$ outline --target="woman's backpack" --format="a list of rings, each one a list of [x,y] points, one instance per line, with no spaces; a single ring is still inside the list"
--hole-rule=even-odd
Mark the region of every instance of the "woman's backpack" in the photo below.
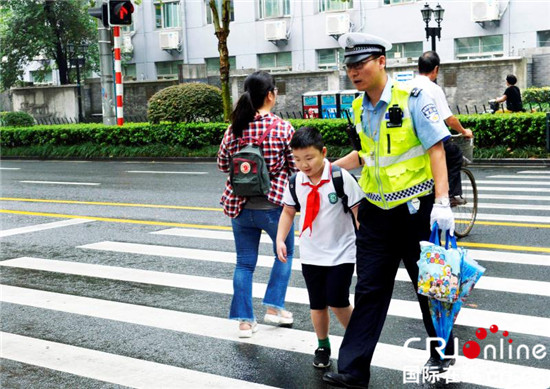
[[[270,180],[269,171],[263,155],[263,151],[261,145],[271,130],[279,124],[280,120],[274,120],[269,127],[265,130],[260,139],[256,140],[249,144],[247,144],[232,156],[231,160],[230,181],[235,195],[248,197],[253,196],[265,196],[269,192],[270,186]],[[239,143],[244,144],[242,137]]]

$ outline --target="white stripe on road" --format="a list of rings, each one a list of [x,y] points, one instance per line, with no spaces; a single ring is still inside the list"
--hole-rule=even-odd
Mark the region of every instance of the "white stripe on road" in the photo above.
[[[92,222],[95,220],[81,219],[71,219],[67,220],[42,224],[4,230],[0,231],[0,237],[4,237],[21,234],[28,233],[56,228],[87,223]]]
[[[480,199],[511,200],[523,200],[546,201],[550,201],[550,196],[546,196],[524,195],[508,195],[486,194],[478,194],[478,198]]]
[[[2,358],[40,367],[101,381],[134,388],[162,388],[192,387],[219,388],[235,387],[244,388],[269,388],[267,386],[163,364],[59,343],[9,333],[1,332],[1,340]]]
[[[504,178],[523,179],[546,179],[550,177],[548,177],[544,175],[537,177],[538,176],[527,175],[523,176],[518,174],[516,175],[495,175],[487,176],[487,178]]]
[[[234,237],[233,232],[219,231],[196,229],[171,228],[169,229],[163,229],[165,230],[151,232],[151,234],[174,236],[184,237],[201,238],[224,240],[228,240],[233,241]],[[262,233],[260,238],[260,242],[265,243],[273,243],[270,237],[266,233]],[[299,245],[299,239],[295,239],[295,245]]]
[[[544,223],[550,223],[550,217],[542,216],[515,215],[497,214],[481,214],[477,213],[476,220],[499,221],[525,222]]]
[[[545,211],[550,211],[550,205],[525,204],[521,204],[499,203],[479,203],[477,208],[492,209],[498,209],[521,210]]]
[[[167,246],[153,245],[108,241],[105,241],[86,245],[78,246],[79,248],[127,253],[191,259],[229,263],[236,263],[236,254],[233,252],[228,252],[183,248]],[[477,260],[508,263],[514,263],[522,265],[550,266],[550,255],[481,250],[467,249],[472,257]],[[274,256],[258,255],[258,266],[272,267]],[[302,270],[296,260],[293,264],[293,269],[298,270]],[[210,238],[215,239],[217,231],[211,231]]]
[[[79,185],[92,186],[96,186],[100,185],[100,183],[96,183],[76,182],[65,182],[45,181],[34,181],[27,180],[23,181],[18,182],[25,183],[43,184],[64,185]]]
[[[178,174],[197,175],[205,175],[209,173],[207,172],[195,172],[175,171],[127,171],[127,173],[132,173],[151,174]]]
[[[260,332],[252,338],[238,340],[236,323],[230,320],[169,310],[89,298],[8,286],[1,286],[1,300],[10,303],[123,322],[153,327],[235,342],[252,344],[286,351],[303,353],[309,355],[318,345],[312,332],[263,325],[259,325]],[[461,382],[494,387],[515,387],[546,388],[550,378],[550,370],[479,359],[470,360],[459,355],[455,366]],[[372,362],[373,366],[401,371],[406,367],[417,366],[419,371],[428,356],[427,351],[382,343],[378,343]],[[342,338],[334,335],[330,337],[334,357],[338,354]],[[495,322],[500,323],[497,318],[485,320],[486,329]]]
[[[129,282],[136,282],[141,283],[233,295],[233,280],[204,277],[127,268],[34,258],[24,258],[0,262],[0,265],[7,266],[29,268],[61,273]],[[497,322],[510,332],[523,333],[539,336],[548,336],[548,328],[550,328],[550,318],[546,318],[466,308],[462,308],[456,323],[464,326],[489,328],[491,320]],[[421,319],[417,301],[392,299],[388,313],[390,315],[417,319]],[[285,302],[304,304],[310,304],[306,288],[288,287]],[[253,298],[263,298],[267,285],[260,283],[253,283]],[[24,266],[25,262],[32,262],[33,266]],[[352,302],[354,295],[349,295]],[[18,265],[19,260],[23,266]]]
[[[494,187],[488,186],[482,185],[484,186],[479,186],[477,187],[478,191],[495,191],[500,192],[498,191],[511,192],[541,192],[548,193],[550,192],[550,188],[544,188],[522,187],[519,188],[515,187]]]
[[[535,186],[539,185],[540,186],[546,186],[550,185],[550,181],[513,181],[491,180],[477,180],[476,178],[476,184],[480,184],[507,185],[518,185]],[[468,183],[468,181],[463,181],[463,183]]]
[[[19,170],[22,168],[12,168],[4,167],[0,167],[0,170]]]
[[[519,174],[546,174],[550,175],[550,170],[528,170],[526,171],[521,171],[517,173]]]

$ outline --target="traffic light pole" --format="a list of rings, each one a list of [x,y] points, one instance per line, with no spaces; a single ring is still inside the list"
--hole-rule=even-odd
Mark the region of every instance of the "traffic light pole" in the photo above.
[[[114,92],[113,71],[111,36],[110,29],[106,28],[100,23],[98,23],[99,39],[100,66],[101,80],[102,104],[103,124],[108,125],[116,125],[115,106]]]

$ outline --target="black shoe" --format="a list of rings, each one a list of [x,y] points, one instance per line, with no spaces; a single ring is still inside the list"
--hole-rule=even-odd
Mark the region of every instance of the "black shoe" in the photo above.
[[[326,368],[330,366],[331,364],[330,357],[331,353],[331,349],[329,348],[324,347],[320,347],[315,350],[315,355],[313,363],[313,367],[314,366],[318,368]]]
[[[355,388],[359,389],[368,388],[368,383],[362,381],[348,374],[344,374],[332,372],[328,372],[323,375],[323,380],[331,385],[336,387],[351,388]]]
[[[439,357],[430,357],[426,364],[424,366],[425,371],[429,373],[433,373],[440,374],[448,370],[450,366],[455,364],[456,360],[453,358],[441,360]]]
[[[452,207],[461,206],[467,204],[467,201],[461,195],[457,195],[450,198],[450,206]]]

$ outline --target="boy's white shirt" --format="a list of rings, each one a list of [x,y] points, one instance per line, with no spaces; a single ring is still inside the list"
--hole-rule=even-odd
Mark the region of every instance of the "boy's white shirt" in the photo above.
[[[350,213],[345,213],[341,199],[337,197],[335,188],[332,180],[329,161],[325,159],[321,180],[331,179],[330,181],[319,188],[320,200],[320,210],[313,223],[312,231],[308,228],[302,235],[300,239],[300,263],[321,266],[333,266],[348,263],[356,263],[355,231]],[[350,173],[342,169],[344,192],[348,197],[348,205],[352,207],[358,204],[366,195]],[[296,193],[301,209],[299,229],[301,233],[306,211],[307,197],[311,190],[309,186],[302,183],[307,182],[312,184],[308,176],[298,171],[296,179]],[[296,206],[287,183],[283,197],[283,204],[290,206]],[[332,192],[337,200],[333,205],[328,198]]]

